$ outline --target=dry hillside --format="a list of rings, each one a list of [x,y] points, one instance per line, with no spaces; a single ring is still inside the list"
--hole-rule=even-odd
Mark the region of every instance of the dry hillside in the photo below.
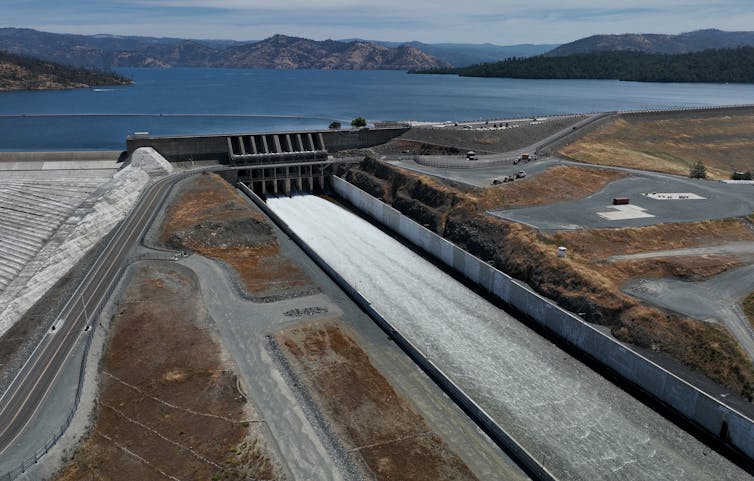
[[[714,113],[687,113],[683,116],[654,117],[644,116],[621,116],[604,124],[597,130],[562,148],[560,153],[575,160],[594,164],[627,167],[688,176],[690,166],[697,161],[705,162],[710,178],[729,178],[734,171],[754,170],[754,158],[751,154],[754,149],[754,112],[743,110],[731,110]]]

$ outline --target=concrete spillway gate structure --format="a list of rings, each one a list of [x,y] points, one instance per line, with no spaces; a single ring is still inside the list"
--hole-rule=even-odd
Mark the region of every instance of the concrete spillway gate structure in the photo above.
[[[328,160],[297,163],[266,164],[246,166],[237,169],[237,181],[249,187],[256,193],[264,197],[268,195],[290,195],[294,193],[317,193],[324,192],[329,185],[329,180],[332,175],[334,162]]]
[[[243,183],[260,195],[291,195],[292,193],[321,192],[325,191],[327,178],[332,175],[332,161],[328,159],[328,153],[322,133],[316,132],[296,133],[248,134],[228,136],[226,140],[228,149],[228,160],[230,166],[242,166],[237,173],[237,181]]]
[[[321,132],[304,132],[302,133],[251,134],[232,136],[227,137],[228,154],[230,165],[263,162],[284,162],[313,161],[327,159],[328,155],[324,138]]]

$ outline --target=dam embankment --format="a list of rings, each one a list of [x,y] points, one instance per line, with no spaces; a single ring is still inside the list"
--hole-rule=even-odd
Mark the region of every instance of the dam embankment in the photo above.
[[[436,267],[366,221],[322,199],[305,196],[270,200],[269,207],[310,249],[344,280],[403,337],[435,365],[528,453],[557,479],[747,479],[746,473],[670,422],[662,417]],[[403,225],[417,233],[421,227],[391,209],[385,213],[399,227]],[[492,283],[500,280],[470,263],[467,267],[470,275],[484,276]],[[519,302],[526,297],[518,290],[526,287],[498,284]],[[436,250],[451,258],[460,255],[448,245],[435,244]],[[407,238],[421,246],[421,238],[412,238],[410,231]],[[365,203],[352,202],[355,206],[367,209]]]

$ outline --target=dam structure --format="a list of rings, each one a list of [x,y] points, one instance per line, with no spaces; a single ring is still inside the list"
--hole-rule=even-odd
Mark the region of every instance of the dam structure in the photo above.
[[[337,161],[330,155],[344,150],[364,148],[382,144],[406,131],[408,127],[388,127],[386,128],[316,131],[301,131],[254,133],[238,133],[192,136],[152,136],[147,133],[135,134],[127,138],[127,152],[131,154],[140,147],[152,147],[172,163],[183,164],[190,168],[206,164],[224,165],[228,167],[223,175],[231,184],[240,180],[262,196],[282,194],[289,195],[295,192],[323,192],[327,186],[327,181],[333,173],[333,166]]]
[[[442,371],[558,480],[743,480],[754,479],[740,468],[591,369],[533,331],[367,221],[324,199],[309,195],[268,199],[267,204],[273,213],[394,327]]]

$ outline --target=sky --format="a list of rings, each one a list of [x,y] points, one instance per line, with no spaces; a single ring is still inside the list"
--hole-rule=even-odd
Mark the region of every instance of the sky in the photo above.
[[[354,38],[394,41],[418,40],[423,42],[490,43],[505,45],[528,43],[561,44],[594,34],[625,33],[677,33],[707,28],[727,30],[754,30],[754,0],[627,0],[621,1],[593,0],[381,0],[377,2],[344,0],[0,0],[0,26],[29,28],[62,33],[136,35],[208,39],[259,40],[277,33],[320,40]]]

